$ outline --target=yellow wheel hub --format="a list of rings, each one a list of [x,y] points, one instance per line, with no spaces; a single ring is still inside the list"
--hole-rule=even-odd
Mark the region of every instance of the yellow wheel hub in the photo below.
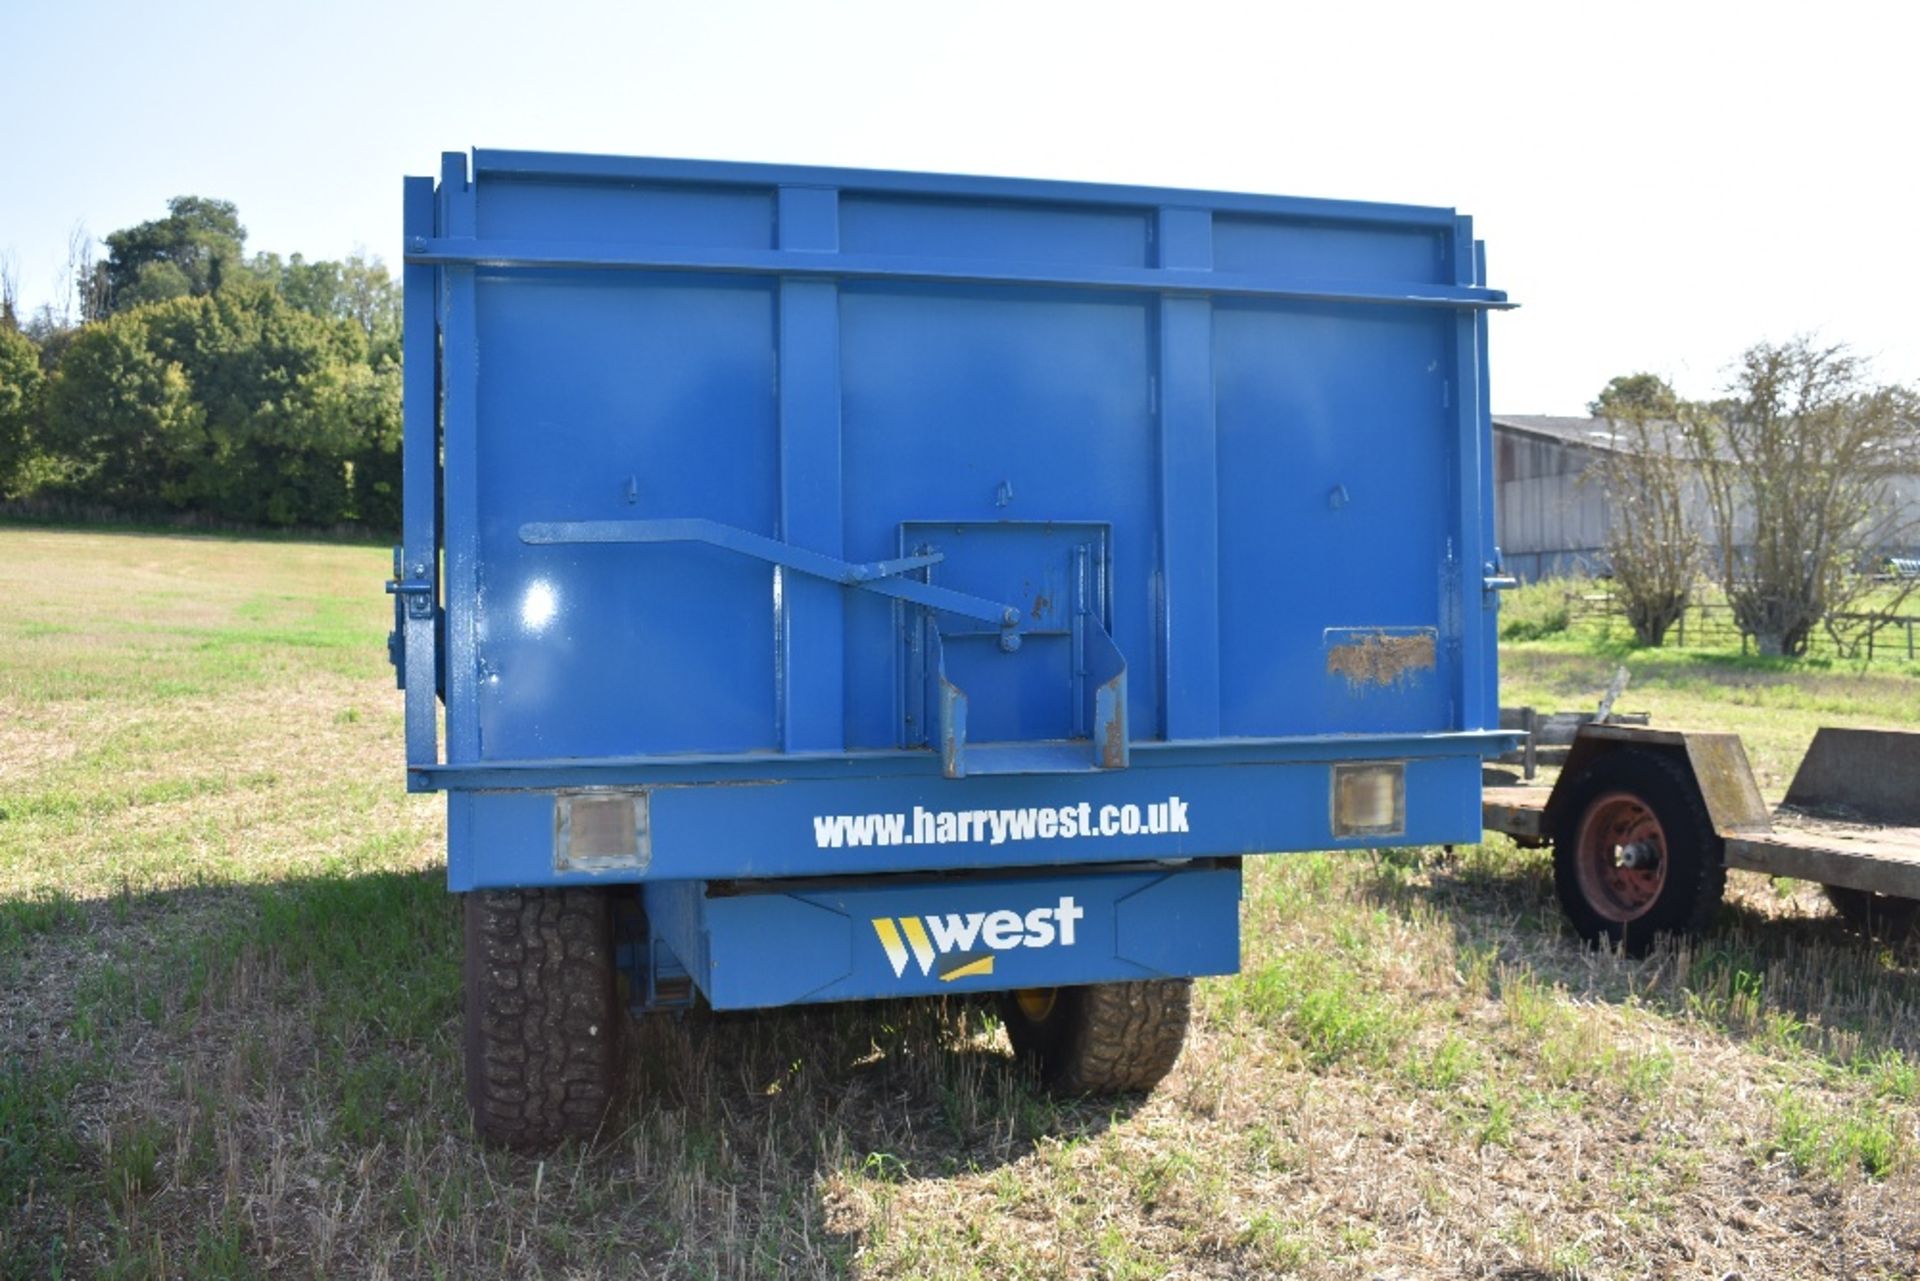
[[[1036,1022],[1044,1021],[1054,1008],[1057,996],[1057,988],[1024,988],[1015,992],[1015,1000],[1022,1013],[1030,1020]]]

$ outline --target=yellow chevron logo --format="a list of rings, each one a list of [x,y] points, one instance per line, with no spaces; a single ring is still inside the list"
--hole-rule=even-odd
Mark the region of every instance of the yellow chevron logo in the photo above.
[[[933,946],[919,917],[901,918],[897,927],[894,918],[874,918],[872,923],[897,977],[904,975],[908,962],[907,946],[902,940],[902,931],[912,941],[914,958],[923,974],[930,972],[935,956]]]
[[[993,974],[995,957],[990,954],[965,963],[940,974],[941,982],[950,982],[962,978],[988,976]]]

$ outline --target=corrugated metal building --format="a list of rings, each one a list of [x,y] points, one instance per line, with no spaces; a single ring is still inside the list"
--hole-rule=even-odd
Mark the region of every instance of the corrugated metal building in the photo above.
[[[1584,417],[1494,415],[1492,420],[1495,449],[1495,497],[1498,538],[1508,569],[1527,581],[1574,572],[1596,572],[1602,567],[1611,506],[1599,480],[1585,475],[1600,450],[1605,449],[1610,435],[1603,420]]]
[[[1586,475],[1600,452],[1609,448],[1611,434],[1604,420],[1587,417],[1493,415],[1495,451],[1495,496],[1498,539],[1508,569],[1526,581],[1578,572],[1597,573],[1605,568],[1605,546],[1613,508],[1598,477]],[[1891,554],[1912,556],[1920,549],[1920,475],[1903,475],[1890,482],[1890,525],[1902,531],[1902,537],[1886,550]],[[1704,538],[1711,538],[1712,520],[1698,491],[1692,496]],[[1742,519],[1736,523],[1737,540],[1745,542],[1749,521]]]

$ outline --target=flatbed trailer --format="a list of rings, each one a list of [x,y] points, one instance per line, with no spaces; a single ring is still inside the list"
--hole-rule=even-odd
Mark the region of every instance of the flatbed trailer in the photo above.
[[[1642,951],[1659,935],[1699,933],[1709,925],[1723,890],[1726,869],[1739,869],[1818,883],[1848,923],[1874,937],[1892,940],[1909,934],[1920,915],[1920,732],[1827,727],[1819,730],[1779,807],[1765,806],[1737,735],[1597,723],[1580,727],[1563,770],[1552,784],[1492,782],[1483,790],[1483,826],[1528,845],[1554,847],[1556,888],[1569,919],[1583,936]]]

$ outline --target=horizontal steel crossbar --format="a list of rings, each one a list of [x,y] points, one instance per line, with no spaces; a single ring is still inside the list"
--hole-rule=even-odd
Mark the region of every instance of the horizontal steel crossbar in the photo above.
[[[1296,278],[1272,273],[1228,272],[1172,267],[1074,267],[1051,264],[995,263],[927,257],[730,248],[718,250],[683,247],[624,249],[607,244],[438,237],[412,239],[404,260],[411,264],[547,269],[610,269],[744,274],[818,278],[915,280],[960,283],[991,283],[1268,298],[1289,300],[1488,310],[1512,308],[1504,291],[1482,287],[1409,282],[1373,285]]]

